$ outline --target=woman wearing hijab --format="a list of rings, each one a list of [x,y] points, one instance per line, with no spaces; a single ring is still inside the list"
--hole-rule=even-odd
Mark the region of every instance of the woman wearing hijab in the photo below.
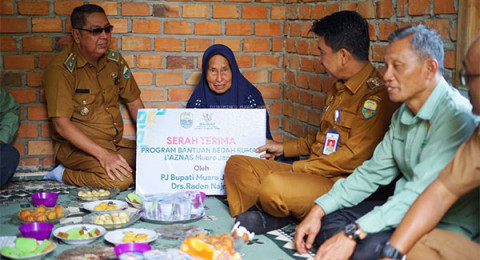
[[[240,71],[234,55],[231,49],[224,45],[220,44],[216,44],[209,47],[204,53],[202,63],[202,74],[201,79],[194,91],[187,104],[187,108],[265,108],[265,104],[260,92],[242,75]],[[268,139],[272,139],[269,123],[269,117],[267,111],[266,136]]]

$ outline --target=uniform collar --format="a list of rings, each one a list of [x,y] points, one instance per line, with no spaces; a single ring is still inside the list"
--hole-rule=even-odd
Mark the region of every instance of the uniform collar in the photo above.
[[[72,47],[71,49],[74,54],[77,58],[77,61],[76,66],[79,68],[86,66],[88,64],[89,64],[85,58],[82,55],[79,50],[78,46],[74,43],[72,43]],[[106,60],[105,55],[103,55],[100,60],[99,63],[99,69],[102,68],[102,67]]]
[[[338,91],[342,86],[344,86],[348,89],[354,94],[358,91],[358,90],[367,80],[371,75],[375,69],[372,64],[369,61],[359,72],[342,84],[340,81],[337,81],[336,87]]]
[[[420,110],[415,116],[412,112],[405,104],[405,113],[402,114],[401,121],[404,124],[410,125],[416,121],[416,118],[429,121],[433,116],[441,102],[442,97],[445,96],[448,90],[449,86],[445,79],[442,76],[439,81],[430,95],[420,109]]]

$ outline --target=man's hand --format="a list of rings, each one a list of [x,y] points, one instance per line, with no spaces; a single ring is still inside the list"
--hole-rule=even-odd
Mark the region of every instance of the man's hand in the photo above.
[[[354,251],[356,245],[355,241],[347,237],[343,231],[341,231],[323,243],[320,247],[315,256],[315,260],[321,260],[319,259],[326,260],[330,259],[337,260],[350,259]]]
[[[315,204],[312,208],[308,214],[298,226],[297,225],[295,236],[295,242],[296,248],[298,253],[303,254],[307,253],[311,248],[320,229],[321,225],[321,219],[325,214],[323,210],[319,205]]]
[[[283,154],[283,144],[269,139],[267,139],[265,145],[258,147],[255,151],[256,153],[260,153],[265,151],[267,152],[259,157],[267,159],[269,160],[273,160],[276,156],[279,156]]]
[[[122,174],[126,177],[130,177],[132,170],[127,162],[121,155],[112,153],[105,149],[105,153],[98,157],[97,158],[102,166],[105,170],[110,179],[115,180],[115,175],[119,180],[123,181]]]

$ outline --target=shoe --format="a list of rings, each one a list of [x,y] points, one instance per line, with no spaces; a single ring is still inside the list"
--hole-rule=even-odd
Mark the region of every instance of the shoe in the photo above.
[[[268,232],[274,230],[281,228],[289,224],[291,217],[275,217],[263,212],[256,210],[258,211],[248,211],[237,216],[235,222],[240,222],[240,225],[246,228],[247,230],[256,234],[263,234]]]
[[[46,180],[53,180],[62,183],[64,183],[62,177],[63,177],[63,173],[65,169],[65,167],[61,164],[59,164],[59,165],[48,173],[43,179]]]

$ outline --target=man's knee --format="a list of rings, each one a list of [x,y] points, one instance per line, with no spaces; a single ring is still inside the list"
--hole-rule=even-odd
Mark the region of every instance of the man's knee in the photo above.
[[[122,176],[123,178],[123,180],[116,179],[114,180],[109,179],[109,181],[106,181],[104,185],[101,186],[111,187],[115,187],[119,189],[121,191],[128,189],[133,182],[133,178],[132,176],[128,177]]]
[[[289,214],[289,210],[283,202],[283,192],[285,191],[281,181],[276,175],[272,174],[263,179],[259,189],[259,196],[258,200],[261,205],[263,210],[267,213],[273,216],[280,217],[287,217]]]

